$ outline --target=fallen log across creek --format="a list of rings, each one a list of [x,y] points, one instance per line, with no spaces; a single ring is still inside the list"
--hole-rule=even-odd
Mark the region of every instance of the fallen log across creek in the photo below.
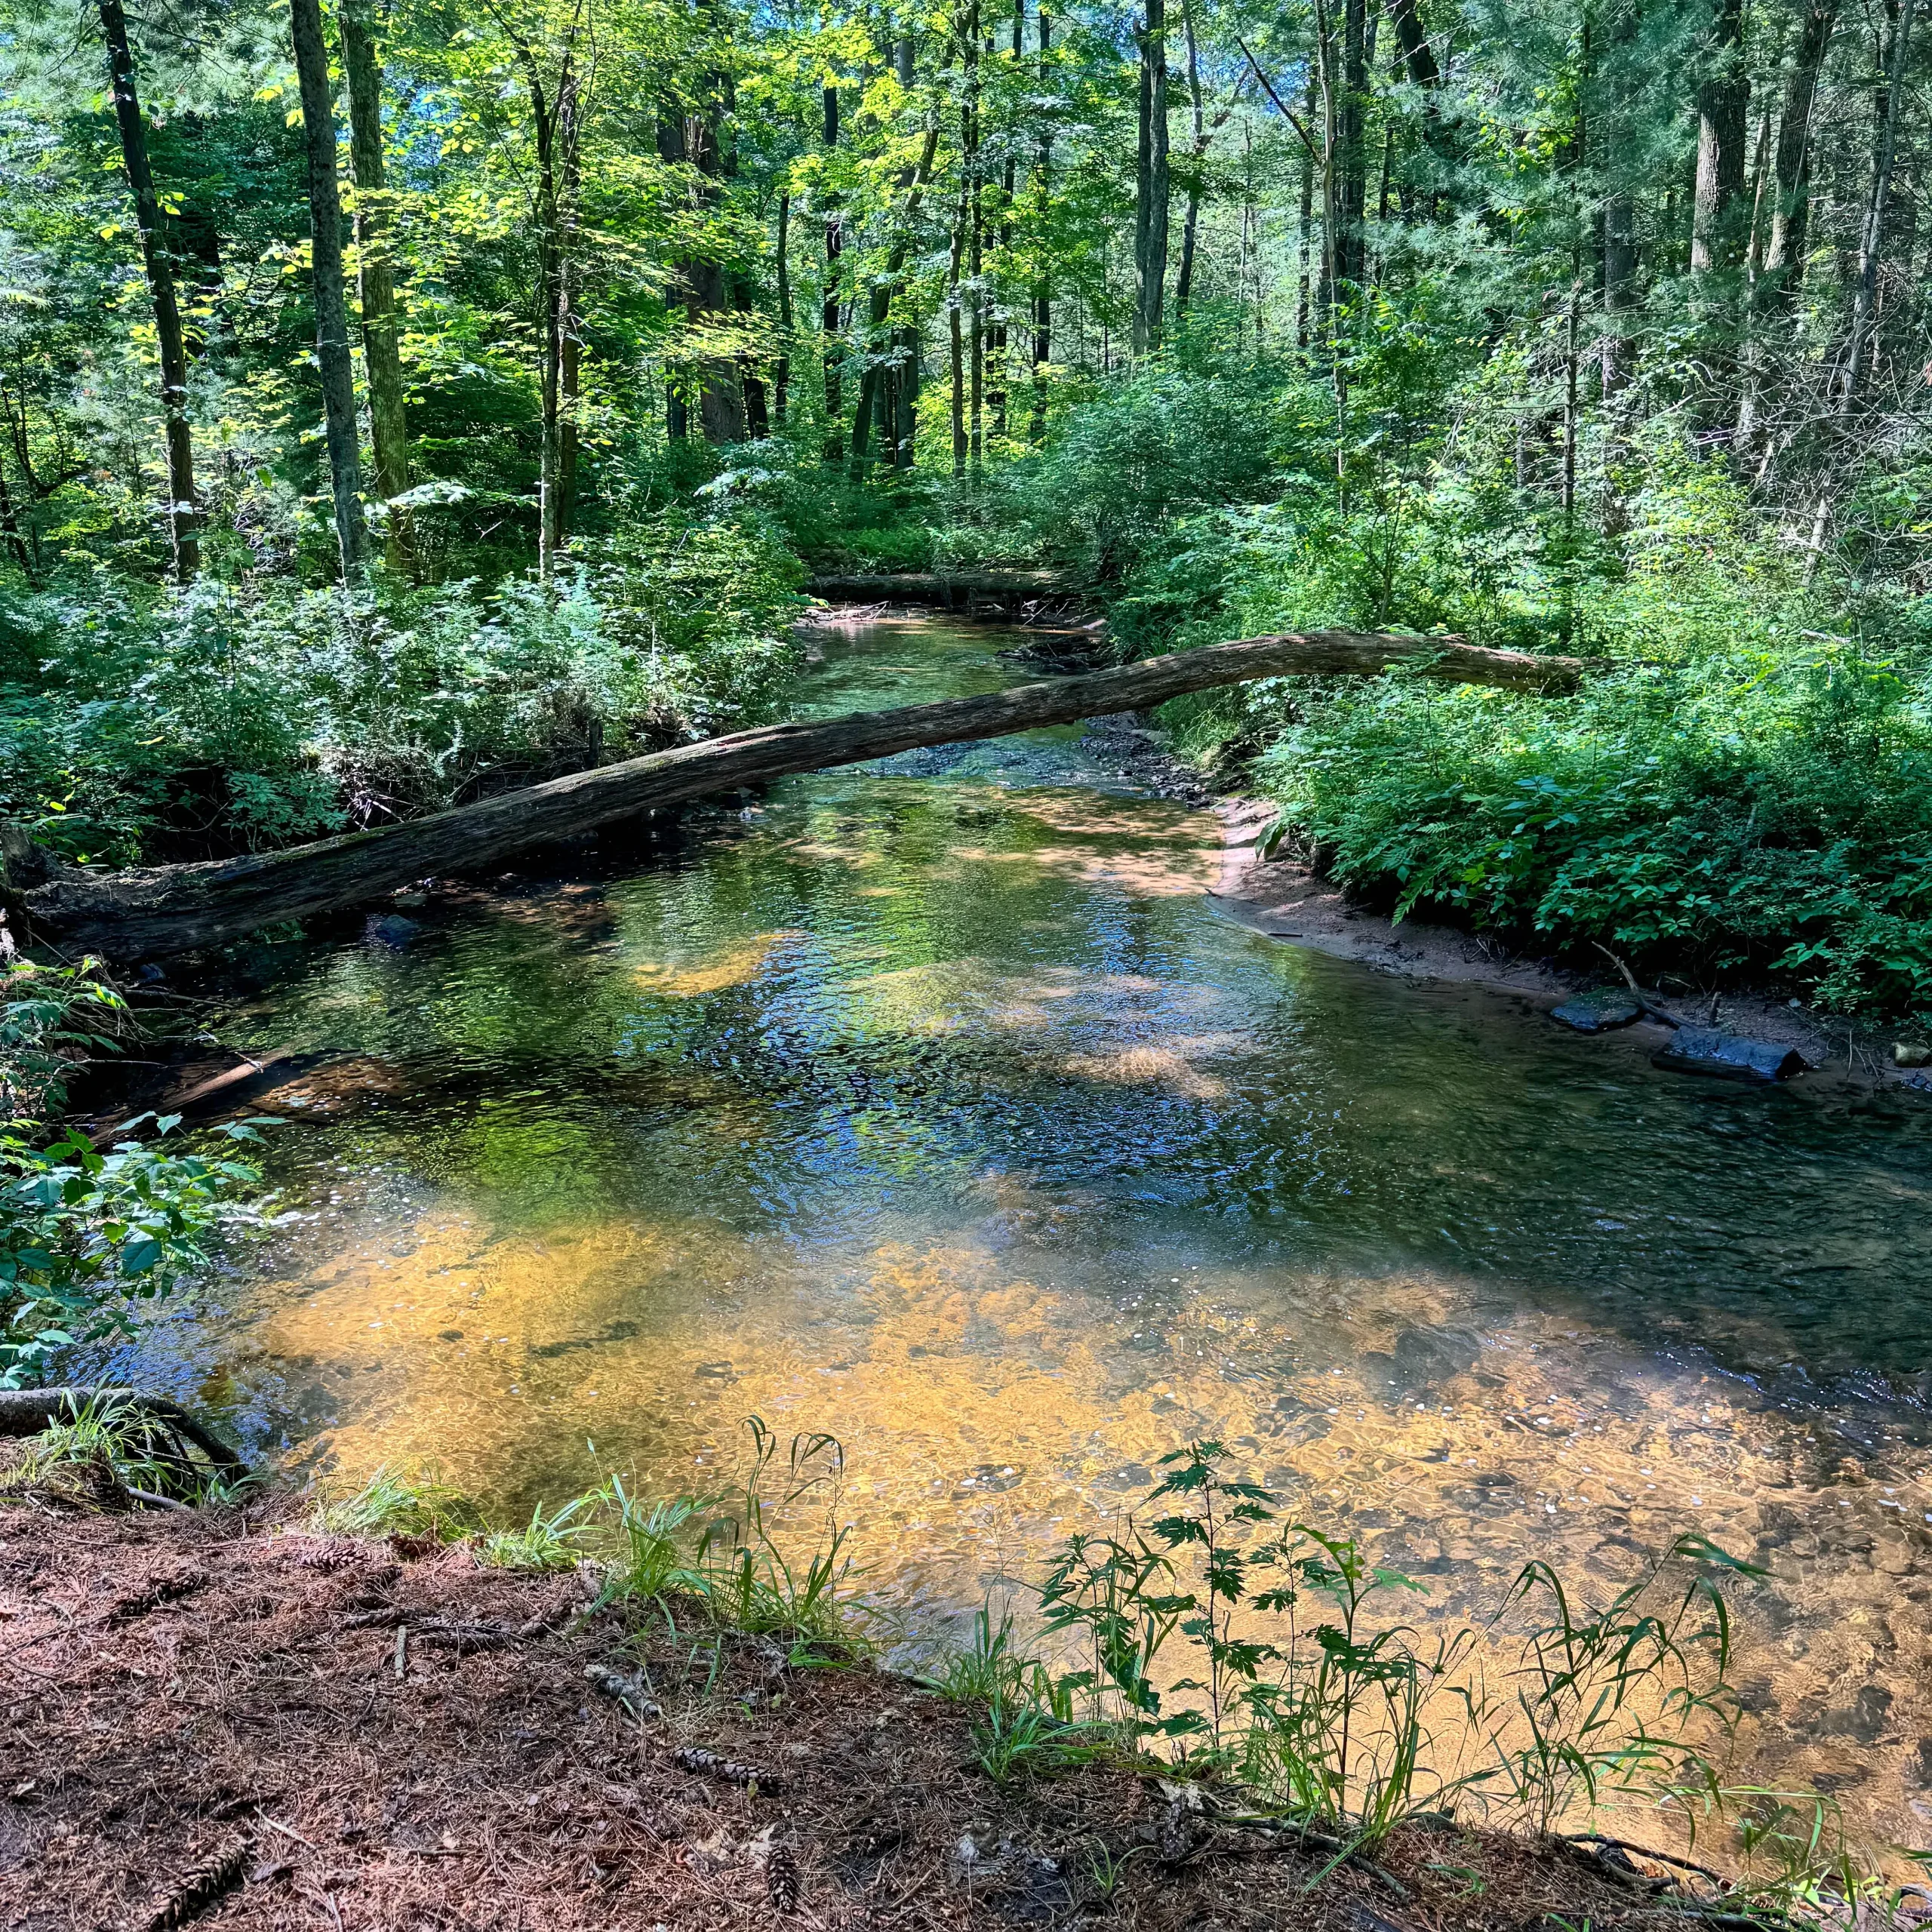
[[[1371,675],[1401,664],[1434,678],[1540,694],[1571,691],[1593,666],[1588,660],[1484,648],[1454,638],[1331,630],[1254,638],[974,697],[745,731],[565,776],[440,813],[268,854],[152,869],[95,873],[68,868],[23,897],[33,938],[120,958],[140,958],[217,945],[272,922],[294,920],[364,902],[424,878],[470,870],[515,851],[575,835],[641,812],[800,772],[864,761],[910,749],[969,741],[1155,706],[1201,689],[1282,675]]]

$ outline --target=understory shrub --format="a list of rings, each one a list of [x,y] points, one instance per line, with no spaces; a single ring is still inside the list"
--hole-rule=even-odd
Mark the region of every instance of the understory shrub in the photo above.
[[[1838,1008],[1932,1009],[1932,721],[1914,681],[1847,649],[1826,648],[1805,658],[1731,653],[1671,667],[1632,666],[1560,701],[1396,678],[1324,694],[1284,729],[1260,762],[1259,776],[1291,826],[1329,853],[1334,875],[1406,914],[1443,915],[1557,950],[1600,941],[1635,961],[1705,974],[1770,973]]]
[[[83,580],[15,612],[0,688],[0,810],[29,822],[42,841],[73,862],[121,864],[262,849],[458,802],[486,791],[759,721],[780,704],[798,658],[789,631],[796,605],[797,561],[758,520],[663,511],[579,545],[546,583],[526,577],[420,588],[387,578],[352,598],[269,577],[229,584],[208,579],[131,603],[105,584]]]

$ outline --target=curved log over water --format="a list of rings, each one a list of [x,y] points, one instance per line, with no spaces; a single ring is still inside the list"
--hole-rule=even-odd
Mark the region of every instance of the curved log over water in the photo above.
[[[215,945],[274,921],[296,919],[366,900],[429,875],[461,872],[531,846],[583,832],[643,811],[802,771],[863,761],[916,748],[973,740],[1152,706],[1202,689],[1284,675],[1372,675],[1401,663],[1433,678],[1534,693],[1569,691],[1592,666],[1586,660],[1483,648],[1456,639],[1330,631],[1251,638],[975,697],[743,731],[565,777],[427,817],[263,855],[96,875],[69,871],[26,896],[35,933],[112,956],[140,958]]]

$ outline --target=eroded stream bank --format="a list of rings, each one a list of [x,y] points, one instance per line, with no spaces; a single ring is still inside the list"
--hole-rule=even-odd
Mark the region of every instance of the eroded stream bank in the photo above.
[[[1219,1435],[1291,1505],[1428,1583],[1437,1614],[1484,1613],[1527,1556],[1607,1584],[1685,1528],[1773,1567],[1746,1603],[1740,1773],[1820,1786],[1870,1829],[1918,1840],[1932,1817],[1932,1435],[1922,1411],[1932,1282],[1923,1244],[1932,1129],[1912,1097],[1707,1087],[1656,1072],[1629,1043],[1546,1035],[1472,989],[1415,987],[1241,928],[1214,912],[1222,828],[1208,812],[1118,782],[1075,728],[791,781],[568,881],[514,875],[410,912],[416,931],[265,956],[243,1043],[348,1056],[270,1097],[295,1125],[271,1149],[273,1177],[298,1215],[144,1352],[183,1395],[234,1400],[256,1436],[355,1472],[425,1460],[503,1508],[561,1497],[615,1466],[673,1490],[731,1454],[740,1417],[833,1431],[847,1444],[857,1547],[872,1589],[929,1629],[1144,1488],[1155,1460],[1194,1435]],[[994,688],[1017,677],[997,631],[913,619],[831,638],[811,694],[827,712]]]

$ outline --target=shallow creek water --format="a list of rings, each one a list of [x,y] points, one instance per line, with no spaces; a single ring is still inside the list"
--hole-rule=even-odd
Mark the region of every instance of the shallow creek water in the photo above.
[[[689,1487],[732,1460],[743,1417],[838,1435],[866,1588],[931,1632],[1144,1491],[1157,1459],[1194,1435],[1218,1435],[1298,1514],[1356,1537],[1430,1589],[1407,1615],[1486,1614],[1524,1561],[1539,1554],[1601,1595],[1685,1528],[1770,1567],[1743,1592],[1737,1774],[1832,1789],[1866,1828],[1924,1843],[1932,1810],[1932,1434],[1921,1404],[1932,1358],[1932,1118],[1921,1106],[1837,1091],[1746,1091],[1657,1072],[1628,1041],[1569,1038],[1492,993],[1415,986],[1250,933],[1215,912],[1217,822],[1108,779],[1072,729],[786,781],[752,805],[709,809],[568,880],[506,876],[395,948],[352,941],[290,952],[238,1024],[242,1044],[346,1055],[281,1091],[269,1164],[294,1218],[161,1328],[146,1358],[184,1392],[236,1401],[258,1433],[358,1475],[384,1460],[426,1463],[506,1510],[574,1492],[615,1467],[660,1490]],[[823,712],[992,688],[1014,680],[1013,635],[934,620],[826,631],[807,697]]]

